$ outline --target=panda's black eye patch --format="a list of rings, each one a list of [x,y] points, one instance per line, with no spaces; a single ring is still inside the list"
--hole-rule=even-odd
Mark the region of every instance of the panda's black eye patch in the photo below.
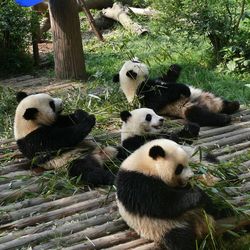
[[[49,102],[49,104],[52,110],[55,112],[56,108],[55,110],[55,104],[53,100]]]
[[[145,120],[149,122],[152,120],[152,115],[151,114],[147,114]]]
[[[184,168],[182,165],[178,165],[176,168],[175,173],[176,175],[180,175]]]

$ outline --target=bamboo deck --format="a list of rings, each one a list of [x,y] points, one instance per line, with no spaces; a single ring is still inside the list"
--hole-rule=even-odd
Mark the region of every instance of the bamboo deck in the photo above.
[[[103,249],[116,250],[131,249],[140,250],[155,249],[154,244],[146,240],[142,239],[126,226],[119,216],[115,202],[115,192],[102,189],[89,190],[85,191],[81,190],[74,194],[57,195],[53,194],[45,196],[39,195],[46,184],[41,182],[41,173],[29,170],[30,162],[24,158],[17,148],[14,139],[7,140],[0,141],[0,200],[2,205],[0,209],[0,250],[9,249],[31,249],[35,250],[46,249],[65,249],[69,250],[84,249]],[[194,146],[206,147],[211,152],[217,155],[220,161],[228,161],[250,153],[250,109],[243,109],[234,116],[235,120],[231,125],[220,128],[214,128],[206,127],[202,128],[199,139],[195,142]],[[240,181],[239,185],[225,188],[225,192],[230,196],[229,202],[236,206],[244,207],[245,213],[250,215],[250,162],[249,157],[243,158],[239,167],[241,173],[238,177]],[[223,223],[227,224],[227,229],[250,224],[249,217],[234,217],[218,222],[218,231],[223,231]],[[41,92],[49,92],[59,88],[73,87],[75,83],[66,82],[61,86],[57,83],[44,87],[32,85],[32,91]],[[26,199],[29,193],[37,193],[37,197]],[[28,77],[24,81],[28,82],[32,80]],[[29,87],[23,83],[22,89]],[[13,199],[12,203],[4,201]]]

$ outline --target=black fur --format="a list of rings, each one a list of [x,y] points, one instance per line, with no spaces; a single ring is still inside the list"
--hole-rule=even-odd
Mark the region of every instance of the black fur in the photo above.
[[[97,160],[90,155],[88,155],[82,159],[78,159],[71,162],[71,165],[68,172],[70,177],[76,177],[76,178],[80,176],[80,180],[85,184],[92,185],[90,186],[109,185],[113,185],[115,177],[108,169],[104,169]]]
[[[144,106],[145,106],[152,109],[157,113],[158,112],[164,107],[168,104],[172,103],[180,99],[181,96],[190,97],[191,93],[189,87],[183,84],[179,83],[178,84],[174,83],[169,83],[163,82],[156,80],[148,79],[148,80],[142,83],[141,84],[137,90],[137,95]]]
[[[165,234],[164,239],[164,243],[163,241],[164,247],[168,248],[166,249],[177,250],[195,250],[195,242],[196,238],[194,228],[191,224],[181,228],[175,228],[173,229],[169,232]]]
[[[182,69],[180,65],[176,64],[174,64],[170,66],[167,72],[168,73],[164,73],[159,79],[162,81],[167,82],[173,82],[171,83],[177,82],[178,79],[180,75]]]
[[[17,92],[16,97],[17,102],[20,103],[22,99],[23,100],[26,96],[27,98],[28,94],[24,92],[20,91],[21,92]]]
[[[136,79],[137,75],[137,73],[132,70],[130,70],[126,72],[126,76],[134,80]]]
[[[133,171],[119,170],[116,181],[117,187],[117,195],[119,200],[130,213],[141,216],[147,216],[151,218],[160,218],[158,219],[170,218],[174,219],[181,215],[188,210],[202,205],[208,196],[200,189],[188,187],[182,188],[174,188],[169,186],[157,177],[149,176]]]
[[[240,107],[240,103],[237,101],[231,101],[223,100],[223,105],[221,113],[229,114],[233,114],[234,112],[238,111]]]
[[[84,119],[75,125],[71,119],[71,118],[76,116],[72,115],[66,116],[58,116],[58,120],[56,123],[49,126],[42,126],[21,139],[17,140],[17,144],[20,150],[27,158],[31,159],[36,156],[40,153],[48,153],[55,152],[67,148],[71,148],[75,146],[79,143],[88,135],[92,128],[95,124],[95,118],[93,115],[89,115]]]
[[[218,113],[211,112],[208,110],[204,108],[195,105],[186,110],[185,115],[186,117],[189,121],[197,123],[201,126],[224,126],[230,123],[231,122],[231,118],[229,115]]]
[[[165,158],[164,157],[166,156],[165,152],[162,147],[161,147],[157,145],[155,146],[154,146],[150,149],[149,154],[149,156],[155,160],[159,157]]]
[[[123,111],[120,113],[120,117],[122,121],[127,122],[128,118],[132,116],[132,114],[128,111]]]
[[[26,108],[25,114],[24,112],[23,118],[27,120],[35,120],[37,115],[39,112],[37,108],[28,108],[27,110]]]

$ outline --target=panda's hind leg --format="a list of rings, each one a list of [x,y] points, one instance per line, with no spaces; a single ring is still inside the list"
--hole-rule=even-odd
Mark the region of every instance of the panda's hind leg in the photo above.
[[[205,108],[201,107],[197,105],[192,105],[185,110],[185,118],[189,121],[196,123],[197,123],[201,126],[225,126],[231,122],[231,118],[229,115],[225,114],[218,113],[212,112]]]
[[[81,182],[82,182],[91,186],[109,185],[113,185],[115,177],[113,173],[111,173],[108,169],[104,169],[100,162],[91,155],[89,155],[81,159],[77,159],[72,162],[71,161],[71,166],[69,168],[68,173],[70,177],[75,177],[76,179],[80,178]]]
[[[195,250],[196,248],[196,241],[195,243],[196,238],[194,230],[192,226],[190,225],[186,225],[188,226],[177,228],[175,228],[171,230],[167,233],[165,235],[162,244],[165,249],[172,250]]]
[[[231,101],[223,100],[221,113],[229,114],[233,114],[234,112],[238,111],[240,107],[240,103],[237,101]]]

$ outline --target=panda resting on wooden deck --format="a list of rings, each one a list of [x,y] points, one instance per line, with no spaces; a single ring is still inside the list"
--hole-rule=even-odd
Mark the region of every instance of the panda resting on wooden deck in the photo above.
[[[118,74],[114,75],[113,80],[115,82],[119,82],[122,90],[130,104],[137,96],[144,107],[150,108],[160,115],[168,115],[185,119],[186,120],[197,123],[201,126],[224,126],[230,123],[231,119],[230,115],[238,110],[240,105],[238,101],[230,101],[217,97],[213,94],[194,87],[183,84],[177,82],[181,72],[181,67],[175,64],[171,65],[167,73],[156,79],[152,79],[148,78],[149,72],[147,65],[146,65],[135,58],[125,62]]]
[[[81,176],[81,180],[85,183],[93,186],[113,184],[114,176],[108,169],[103,168],[104,162],[115,156],[116,152],[113,147],[106,147],[103,149],[97,148],[96,145],[91,145],[84,140],[86,136],[90,133],[95,123],[95,117],[82,110],[76,110],[73,114],[62,115],[63,104],[61,99],[57,98],[53,98],[49,95],[44,93],[28,95],[24,92],[18,92],[17,97],[18,105],[16,109],[14,125],[14,135],[19,149],[28,159],[32,160],[32,165],[42,167],[46,169],[56,169],[70,165],[68,169],[70,177],[77,177]]]

